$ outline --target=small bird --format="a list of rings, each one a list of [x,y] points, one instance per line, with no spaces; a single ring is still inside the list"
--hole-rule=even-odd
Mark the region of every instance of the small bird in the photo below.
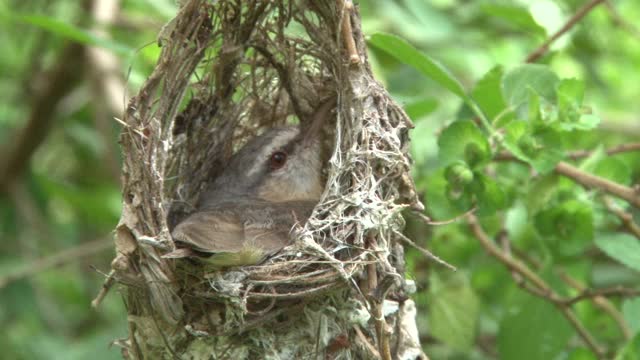
[[[204,258],[208,262],[220,267],[250,265],[259,263],[288,244],[291,230],[296,223],[302,225],[311,214],[323,191],[322,169],[323,161],[320,129],[335,103],[326,101],[316,110],[308,127],[290,126],[274,128],[251,140],[239,151],[233,155],[223,172],[202,195],[195,211],[176,226],[172,233],[178,249],[164,256],[169,258],[192,257]]]

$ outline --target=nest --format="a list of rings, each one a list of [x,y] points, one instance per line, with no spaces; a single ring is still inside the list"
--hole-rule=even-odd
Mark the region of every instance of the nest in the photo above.
[[[401,213],[405,208],[421,209],[410,174],[409,139],[410,120],[371,74],[356,11],[348,1],[252,1],[248,2],[191,0],[184,3],[177,17],[165,27],[158,41],[164,46],[157,67],[126,111],[122,140],[124,156],[124,211],[116,232],[118,255],[112,264],[118,281],[124,284],[130,320],[136,327],[125,346],[129,352],[146,353],[141,334],[161,333],[158,341],[163,348],[180,341],[194,345],[185,339],[231,336],[248,332],[289,312],[296,315],[304,307],[307,320],[328,306],[338,311],[349,308],[353,314],[393,297],[405,297],[403,249],[399,241],[404,223]],[[337,97],[336,120],[324,125],[331,157],[326,165],[326,189],[310,220],[295,229],[292,245],[260,265],[220,271],[188,261],[163,259],[162,255],[174,248],[169,231],[192,209],[201,191],[219,174],[228,158],[249,139],[271,127],[287,123],[307,121],[320,100],[328,96]],[[349,331],[346,322],[326,326],[326,345]],[[176,335],[176,328],[186,328],[186,334]],[[292,316],[290,322],[301,321],[299,316]]]

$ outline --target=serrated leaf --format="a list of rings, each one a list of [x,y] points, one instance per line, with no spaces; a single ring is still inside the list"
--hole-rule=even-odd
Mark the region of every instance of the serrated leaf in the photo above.
[[[563,159],[564,155],[562,139],[559,132],[550,127],[541,127],[535,130],[531,130],[531,125],[522,121],[514,121],[505,126],[505,131],[504,146],[517,158],[528,163],[539,172],[544,174],[549,172]]]
[[[563,203],[549,207],[535,215],[534,220],[535,227],[549,247],[554,252],[561,255],[568,256],[576,255],[583,251],[590,245],[594,235],[594,230],[593,211],[590,205],[574,200],[570,200]]]
[[[432,335],[444,343],[456,349],[465,350],[470,348],[475,343],[475,335],[478,318],[479,302],[477,297],[465,276],[457,273],[442,279],[435,274],[431,276],[430,298],[429,315],[429,322]]]
[[[484,75],[477,83],[472,91],[471,95],[485,115],[494,122],[498,120],[502,123],[506,123],[513,118],[513,113],[504,111],[507,107],[501,89],[501,83],[503,75],[503,68],[498,66],[494,68]],[[501,118],[497,119],[498,115]]]
[[[561,112],[572,107],[579,108],[582,104],[584,95],[584,91],[585,87],[583,81],[576,79],[562,79],[557,85],[556,93],[558,106]]]
[[[640,333],[640,298],[634,298],[625,300],[622,306],[622,310],[624,317],[632,331],[634,335]]]
[[[460,160],[468,160],[467,157],[473,157],[473,163],[468,164],[472,167],[489,160],[491,153],[490,146],[486,137],[473,121],[456,121],[451,124],[443,131],[438,139],[439,150],[438,155],[442,165],[446,166]]]
[[[478,208],[478,215],[487,215],[494,214],[495,212],[504,208],[506,203],[505,193],[497,182],[489,177],[478,172],[475,175],[474,181],[471,188],[476,196]]]
[[[501,322],[497,338],[497,342],[500,359],[507,359],[530,360],[553,359],[564,350],[573,333],[572,328],[551,303],[536,298],[526,297],[524,302],[520,303],[514,311],[508,312]]]
[[[529,99],[531,89],[539,95],[548,100],[555,101],[556,96],[555,92],[557,83],[560,81],[556,74],[550,70],[547,66],[535,64],[525,64],[515,68],[505,74],[502,81],[502,93],[508,104],[516,108],[526,105]]]
[[[438,62],[432,59],[419,51],[405,40],[394,35],[383,33],[376,33],[371,36],[368,42],[403,63],[413,67],[424,75],[436,82],[453,93],[466,100],[468,99],[463,86],[451,73],[451,72]]]
[[[561,123],[561,129],[568,131],[579,130],[586,131],[594,129],[601,123],[601,119],[597,116],[593,114],[580,114],[578,120],[574,122],[565,122]]]
[[[502,4],[489,3],[481,5],[482,10],[490,16],[499,18],[513,25],[513,26],[523,30],[529,31],[541,37],[546,37],[546,30],[535,21],[529,10],[521,6]]]
[[[583,107],[584,89],[584,83],[577,79],[563,79],[558,83],[556,91],[557,99],[558,113],[559,129],[566,131],[583,130],[591,130],[598,126],[600,122],[600,118],[595,115],[591,114],[589,109]]]
[[[640,271],[640,242],[631,235],[623,233],[615,233],[613,234],[601,234],[596,237],[595,242],[596,246],[610,257],[636,271]]]
[[[470,207],[471,201],[465,209],[464,205],[459,206],[450,200],[447,194],[448,183],[444,173],[446,169],[441,169],[425,177],[424,183],[418,182],[417,184],[420,190],[424,192],[425,196],[424,202],[430,214],[436,219],[449,219],[458,216],[471,208]]]

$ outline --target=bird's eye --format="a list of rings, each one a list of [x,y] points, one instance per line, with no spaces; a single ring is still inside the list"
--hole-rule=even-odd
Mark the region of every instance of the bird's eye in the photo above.
[[[270,165],[271,169],[275,170],[281,168],[286,163],[287,159],[287,155],[285,152],[281,151],[277,151],[272,154],[270,158]]]

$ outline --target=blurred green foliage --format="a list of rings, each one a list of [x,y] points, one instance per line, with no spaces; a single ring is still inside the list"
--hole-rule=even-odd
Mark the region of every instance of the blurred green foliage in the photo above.
[[[580,169],[628,186],[640,182],[640,153],[630,152],[608,157],[605,148],[640,140],[640,28],[634,23],[640,15],[640,1],[622,0],[598,6],[564,36],[553,43],[549,53],[535,64],[523,64],[525,58],[573,15],[585,1],[571,0],[466,1],[462,0],[369,0],[358,2],[375,73],[407,111],[417,127],[412,132],[415,180],[431,217],[437,220],[451,219],[474,207],[482,225],[491,238],[507,233],[515,255],[523,258],[559,294],[570,297],[579,293],[560,278],[562,272],[591,288],[617,286],[638,287],[640,240],[624,232],[621,221],[606,207],[601,192],[587,189],[552,171],[559,160],[570,161]],[[108,238],[119,217],[118,148],[118,110],[105,110],[105,97],[96,91],[90,63],[79,81],[46,116],[47,134],[16,181],[0,195],[0,279],[37,263],[38,259],[98,238]],[[591,359],[595,357],[554,305],[523,291],[502,264],[487,254],[462,221],[449,225],[428,227],[409,217],[407,230],[411,237],[460,269],[454,274],[409,250],[409,275],[417,280],[418,321],[425,351],[434,359]],[[121,0],[113,23],[99,26],[89,11],[92,1],[11,1],[0,3],[0,147],[9,149],[18,139],[48,81],[48,74],[71,42],[103,48],[116,55],[128,93],[133,95],[153,68],[159,51],[155,38],[163,25],[176,13],[173,0]],[[117,293],[113,291],[96,311],[88,305],[99,290],[104,276],[90,267],[107,272],[112,253],[103,251],[90,256],[70,259],[62,266],[33,274],[0,288],[1,357],[9,359],[48,359],[55,353],[66,359],[118,359],[118,349],[109,342],[127,335],[126,312]],[[579,320],[608,351],[607,358],[640,359],[639,299],[610,298],[614,308],[627,323],[631,338],[627,340],[613,317],[589,300],[572,306]],[[612,199],[614,204],[638,219],[638,212],[623,201]],[[566,155],[579,149],[593,152],[573,162]],[[519,161],[495,161],[506,150]],[[97,26],[106,33],[92,33]]]

